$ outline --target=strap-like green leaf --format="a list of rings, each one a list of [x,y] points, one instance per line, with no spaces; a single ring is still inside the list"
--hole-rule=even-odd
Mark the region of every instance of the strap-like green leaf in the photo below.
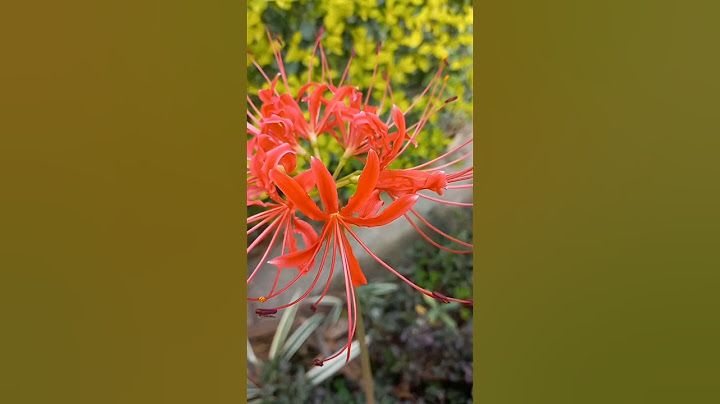
[[[358,293],[364,296],[377,296],[392,293],[398,289],[398,285],[394,283],[370,283],[356,289],[356,293]]]
[[[299,305],[296,304],[285,309],[279,323],[269,351],[269,359],[274,359],[280,348],[284,343],[292,326]],[[301,291],[298,290],[291,299],[291,301],[295,301],[300,295]]]
[[[289,337],[282,350],[282,356],[284,361],[289,360],[308,338],[312,333],[321,323],[325,316],[323,314],[317,313],[312,316],[303,322],[293,334]]]
[[[325,362],[322,367],[315,367],[309,370],[306,374],[307,378],[313,386],[315,386],[321,383],[336,373],[349,362],[344,354]],[[357,340],[352,342],[351,347],[350,361],[357,357],[360,353],[359,347],[359,343]],[[369,336],[366,339],[366,344],[369,345],[371,340]]]
[[[339,319],[342,313],[343,307],[343,301],[337,297],[331,296],[324,296],[320,304],[327,305],[331,305],[332,308],[325,322],[326,326],[330,326],[335,324]],[[316,301],[320,296],[315,296],[308,299],[311,301]]]

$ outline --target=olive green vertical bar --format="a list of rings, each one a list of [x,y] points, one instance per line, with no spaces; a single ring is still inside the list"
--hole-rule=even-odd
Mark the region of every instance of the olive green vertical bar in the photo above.
[[[247,0],[239,0],[240,9],[243,13],[242,21],[243,23],[240,34],[240,49],[243,56],[247,54]],[[242,327],[242,339],[247,339],[247,282],[241,289],[241,302],[242,306],[239,311],[240,326]],[[241,64],[240,86],[241,90],[241,110],[247,110],[247,95],[248,91],[247,68],[247,62]],[[246,400],[247,394],[247,347],[242,353],[243,362],[242,363],[241,392],[240,401]],[[243,129],[241,149],[241,156],[247,156],[247,129]],[[247,254],[245,254],[241,265],[238,269],[242,275],[242,279],[247,279]],[[247,244],[247,233],[240,232],[240,248],[246,248]],[[240,181],[240,186],[244,199],[247,199],[247,182]],[[240,212],[241,219],[247,221],[247,210],[244,206]],[[247,120],[247,114],[241,114],[243,122],[243,126],[246,126]],[[239,227],[243,231],[247,232],[246,221]],[[245,172],[247,168],[247,161],[246,166],[242,168]],[[247,175],[241,178],[247,178]]]
[[[480,20],[480,12],[481,6],[478,0],[473,0],[473,158],[473,246],[473,299],[479,301],[479,294],[481,290],[480,283],[484,281],[482,269],[483,260],[479,257],[476,239],[482,230],[479,227],[479,217],[481,213],[478,207],[478,202],[481,195],[475,178],[476,174],[476,168],[479,164],[478,157],[478,142],[475,138],[482,136],[479,132],[481,115],[479,97],[481,97],[478,80],[484,79],[476,74],[480,72],[478,64],[480,63],[479,48],[479,31],[475,26]],[[477,309],[473,309],[473,377],[472,398],[475,403],[481,396],[481,381],[479,377],[480,359],[481,348],[479,335],[482,331]]]
[[[243,401],[245,310],[244,262],[242,158],[243,154],[244,27],[242,5],[226,2],[112,1],[108,2],[66,1],[62,2],[9,2],[0,9],[0,288],[0,369],[0,403],[221,403]]]
[[[630,1],[575,2],[558,0],[541,2],[478,2],[475,8],[475,184],[477,216],[475,282],[475,403],[691,403],[720,402],[720,362],[718,309],[720,304],[720,191],[718,155],[720,148],[720,57],[716,49],[720,32],[718,2],[708,1],[667,2]]]

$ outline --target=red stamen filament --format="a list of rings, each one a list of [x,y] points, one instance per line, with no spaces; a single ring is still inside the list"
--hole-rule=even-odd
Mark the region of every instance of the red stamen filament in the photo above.
[[[291,222],[290,217],[285,224],[285,233],[283,239],[283,243],[281,249],[281,255],[285,254],[288,241],[288,237],[292,237]],[[279,281],[281,270],[279,267],[276,271],[276,276],[272,287],[270,291],[267,295],[272,296],[276,288]]]
[[[296,304],[303,299],[309,295],[316,285],[322,273],[325,264],[329,249],[329,246],[326,246],[320,265],[318,268],[316,277],[315,277],[313,282],[306,292],[300,297],[294,301],[284,305],[276,307],[276,309],[281,309],[289,307]],[[283,293],[299,279],[299,277],[305,275],[304,273],[299,273],[293,280],[280,291],[265,297],[268,299]],[[328,236],[325,233],[323,236],[324,237]]]
[[[432,298],[431,292],[417,285],[410,281],[387,264],[383,261],[369,249],[352,230],[350,227],[346,226],[347,230],[366,252],[379,263],[398,277],[413,288],[418,291]]]
[[[323,291],[320,296],[317,300],[313,305],[315,308],[325,296],[329,289],[331,282],[336,262],[337,248],[338,248],[337,244],[333,239],[333,252],[331,264],[330,271],[326,285]]]
[[[267,216],[273,215],[274,214],[278,211],[286,207],[282,206],[278,206],[278,207],[268,210],[264,212],[261,212],[252,216],[247,219],[247,223],[249,224],[255,221],[260,220]]]
[[[417,195],[424,198],[435,202],[442,203],[447,205],[458,206],[471,207],[474,205],[471,203],[467,203],[455,202],[443,200],[418,193]]]
[[[329,66],[322,44],[320,44],[320,48],[321,60],[323,68],[327,75],[328,81],[331,87],[332,85],[333,87],[332,79]],[[321,81],[325,82],[325,73],[323,73],[323,80]]]
[[[439,166],[426,169],[422,171],[432,171],[439,170],[446,167],[451,166],[460,162],[471,156],[472,156],[472,152],[469,153],[457,159]]]
[[[379,62],[379,57],[381,49],[382,43],[383,42],[379,42],[377,47],[376,54],[376,62],[371,79],[371,82],[367,92],[366,97],[364,104],[363,110],[365,110],[367,107],[371,93],[373,89],[378,66]]]
[[[261,74],[268,84],[272,85],[272,81],[270,80],[268,76],[262,68],[251,55],[251,61]],[[279,94],[276,88],[275,91],[274,91],[276,95],[280,95]]]
[[[254,111],[258,116],[258,117],[262,117],[262,115],[261,113],[254,103],[249,95],[246,95],[248,103],[250,104]]]
[[[249,235],[254,232],[261,227],[270,220],[272,220],[272,217],[267,217],[261,222],[255,226],[251,229],[247,231],[247,235]]]
[[[280,230],[279,226],[277,230],[274,234],[266,250],[260,260],[258,264],[250,276],[247,280],[248,285],[262,266],[270,252],[275,242]],[[279,220],[274,222],[267,228],[271,228],[275,223],[279,223],[281,221]]]
[[[342,87],[342,85],[344,81],[347,77],[351,63],[355,55],[355,51],[354,48],[353,48],[344,73],[338,85],[338,87]]]
[[[406,213],[404,216],[415,230],[427,241],[436,247],[444,251],[457,254],[466,254],[474,252],[471,250],[464,251],[460,250],[453,250],[445,247],[439,244],[433,240],[422,231],[410,218]]]
[[[276,49],[272,38],[268,28],[266,26],[266,33],[272,49],[281,76],[286,89],[286,93],[290,94],[290,87],[288,83],[287,77],[285,73],[284,65],[282,61],[282,57],[279,50]]]
[[[247,254],[249,254],[254,248],[256,246],[266,238],[270,231],[272,231],[278,224],[286,218],[284,217],[280,220],[274,222],[265,229],[258,237],[247,249]]]
[[[417,211],[412,208],[409,210],[424,224],[440,235],[452,241],[467,247],[473,248],[473,245],[462,241],[451,236],[443,232],[435,227],[431,224],[425,219],[417,213]]]

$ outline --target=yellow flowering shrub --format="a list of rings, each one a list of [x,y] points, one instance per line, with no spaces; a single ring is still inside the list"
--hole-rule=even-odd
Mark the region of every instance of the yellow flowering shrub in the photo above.
[[[255,60],[269,75],[278,72],[264,27],[282,40],[282,48],[289,84],[295,90],[308,79],[308,67],[313,63],[313,80],[320,80],[320,59],[311,57],[316,35],[323,26],[325,31],[322,41],[334,81],[342,75],[353,48],[356,54],[349,71],[351,83],[365,91],[370,87],[374,67],[379,63],[372,96],[378,103],[382,97],[385,81],[380,73],[389,70],[388,78],[391,82],[394,104],[405,110],[428,83],[446,58],[448,64],[443,73],[448,79],[444,97],[458,96],[458,100],[446,106],[440,117],[434,115],[418,139],[418,151],[411,153],[420,160],[437,155],[450,141],[441,129],[443,120],[456,122],[468,120],[472,113],[472,0],[441,1],[437,0],[249,0],[247,13],[247,45]],[[248,89],[251,95],[269,86],[248,59]],[[426,103],[425,98],[414,109],[416,116],[408,116],[410,122],[418,118]],[[411,161],[400,161],[401,166],[411,166]],[[378,42],[382,43],[380,54],[376,56]],[[387,101],[384,107],[385,113],[392,107]]]

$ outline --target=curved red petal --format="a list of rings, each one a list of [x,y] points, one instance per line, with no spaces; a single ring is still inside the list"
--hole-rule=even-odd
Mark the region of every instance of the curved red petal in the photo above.
[[[293,217],[294,229],[294,234],[300,234],[302,237],[306,247],[309,247],[317,241],[318,236],[313,227],[308,223],[300,219]]]
[[[311,160],[311,168],[315,176],[319,193],[327,214],[338,213],[338,201],[337,188],[332,176],[325,165],[319,159],[312,157]]]
[[[310,96],[308,107],[310,122],[314,125],[317,121],[320,108],[321,100],[323,95],[327,89],[327,85],[321,85],[316,87]],[[316,130],[318,129],[314,128]]]
[[[354,255],[352,249],[344,232],[342,229],[341,233],[341,237],[347,259],[349,266],[349,271],[353,287],[356,287],[362,285],[367,284],[367,280],[363,273],[361,269],[358,261]]]
[[[316,181],[313,172],[309,170],[306,170],[297,175],[294,179],[306,192],[310,192],[309,191],[316,186]]]
[[[376,216],[378,211],[381,209],[384,203],[380,198],[380,190],[375,189],[372,193],[368,199],[358,212],[359,217]]]
[[[296,153],[288,143],[284,143],[266,153],[265,161],[262,168],[264,172],[268,172],[272,169],[276,168],[278,164],[282,164],[287,173],[295,170],[297,160],[293,157]],[[285,158],[290,154],[290,160]],[[261,174],[268,175],[263,173]]]
[[[403,138],[404,139],[406,127],[404,116],[401,111],[397,106],[393,105],[392,114],[393,120],[396,125],[398,129],[396,136],[396,139],[402,142]]]
[[[325,221],[327,217],[317,206],[308,195],[306,192],[295,180],[275,169],[270,171],[269,177],[286,196],[288,200],[294,204],[297,209],[313,220],[320,221]]]
[[[342,209],[341,214],[349,216],[357,212],[366,202],[370,197],[374,189],[378,179],[379,173],[379,162],[378,157],[374,150],[369,150],[367,162],[358,180],[356,192],[349,200],[347,205]]]
[[[366,227],[373,227],[385,225],[404,215],[417,201],[419,195],[406,195],[399,198],[382,211],[380,214],[374,217],[364,218],[343,218],[344,222]]]
[[[302,272],[307,272],[314,266],[315,260],[318,253],[323,244],[323,237],[321,236],[314,243],[304,250],[293,252],[279,256],[267,262],[270,264],[276,266],[279,268],[286,268],[297,267]]]

